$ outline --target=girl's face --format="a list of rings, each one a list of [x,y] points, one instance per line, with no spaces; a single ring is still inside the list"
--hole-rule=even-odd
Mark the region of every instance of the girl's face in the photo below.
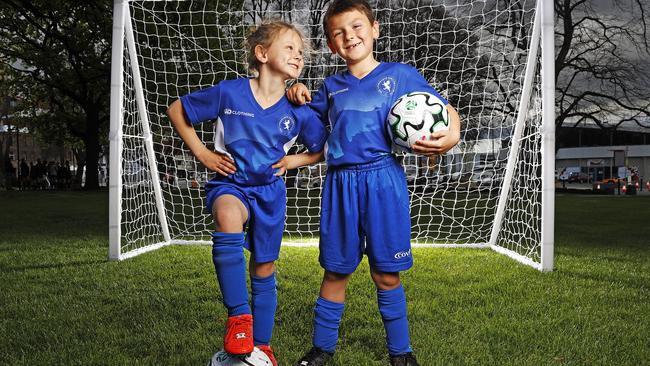
[[[285,80],[298,78],[301,73],[304,66],[304,61],[303,57],[304,47],[303,41],[298,33],[290,29],[286,29],[278,34],[272,42],[270,46],[266,49],[262,47],[260,61],[268,67],[273,72],[283,75]]]

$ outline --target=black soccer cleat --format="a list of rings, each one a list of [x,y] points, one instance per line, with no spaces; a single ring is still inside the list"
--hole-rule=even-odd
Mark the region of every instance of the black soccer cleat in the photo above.
[[[390,356],[390,362],[391,366],[419,366],[413,354],[414,353],[408,352],[410,353],[407,353],[395,356]]]
[[[318,348],[313,347],[310,351],[301,358],[294,366],[323,366],[332,358],[333,354],[322,350]]]

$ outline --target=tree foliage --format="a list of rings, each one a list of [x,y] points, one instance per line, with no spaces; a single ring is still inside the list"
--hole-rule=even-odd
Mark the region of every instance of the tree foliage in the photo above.
[[[603,128],[615,128],[625,122],[631,122],[644,126],[643,119],[650,116],[650,70],[647,66],[650,58],[650,50],[648,24],[650,7],[647,1],[643,0],[628,1],[616,0],[607,3],[611,8],[598,7],[599,2],[592,0],[555,0],[556,26],[556,57],[555,62],[557,122],[558,128],[568,122],[575,126],[587,121]]]
[[[98,158],[107,134],[108,111],[112,13],[112,2],[97,0],[78,2],[58,0],[38,0],[26,2],[15,0],[0,0],[0,61],[11,68],[13,91],[42,113],[33,118],[32,127],[45,133],[74,136],[84,142],[86,161],[86,188],[96,188],[98,184]]]
[[[87,187],[97,187],[97,163],[108,134],[112,2],[100,0],[75,1],[53,0],[0,0],[0,61],[7,70],[8,87],[13,95],[20,96],[27,116],[22,123],[29,123],[32,130],[51,140],[84,145],[87,168]],[[431,0],[403,1],[371,0],[381,27],[381,37],[376,45],[378,60],[408,62],[418,68],[433,85],[444,89],[462,115],[477,115],[474,110],[490,103],[499,114],[510,115],[516,110],[517,100],[507,93],[503,79],[511,81],[507,88],[516,89],[521,80],[511,75],[520,74],[530,39],[525,28],[516,25],[530,21],[532,2],[487,0],[479,2],[456,0],[455,6]],[[205,86],[245,74],[243,41],[250,25],[281,15],[285,20],[303,24],[317,52],[303,76],[311,89],[315,89],[324,75],[341,70],[345,65],[328,51],[322,29],[322,15],[331,0],[312,0],[302,3],[291,0],[263,0],[229,1],[209,0],[188,2],[169,2],[153,1],[131,6],[141,71],[145,81],[143,86],[151,116],[161,116],[171,100],[189,92],[198,85]],[[569,122],[577,125],[586,120],[605,128],[629,121],[640,123],[650,115],[650,70],[646,67],[650,53],[647,0],[612,0],[616,13],[604,13],[595,0],[554,0],[556,17],[556,55],[555,59],[557,127]],[[488,30],[483,23],[494,14],[522,19],[508,19],[508,26],[501,26],[498,18],[488,20],[493,27]],[[489,50],[482,40],[490,31],[499,51]],[[466,129],[486,122],[478,118],[464,121]],[[164,85],[149,73],[164,73]],[[474,91],[483,92],[484,99],[473,98]]]

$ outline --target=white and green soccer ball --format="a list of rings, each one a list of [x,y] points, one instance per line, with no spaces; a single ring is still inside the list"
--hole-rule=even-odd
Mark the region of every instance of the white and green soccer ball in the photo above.
[[[429,140],[431,133],[449,129],[449,119],[446,107],[442,100],[432,94],[425,92],[413,92],[402,96],[394,103],[389,112],[387,119],[387,128],[395,150],[411,152],[411,147],[419,140]]]
[[[253,352],[247,356],[237,356],[229,354],[223,350],[220,351],[214,354],[212,358],[207,365],[210,366],[272,366],[272,363],[268,356],[262,351],[256,347],[255,347]]]

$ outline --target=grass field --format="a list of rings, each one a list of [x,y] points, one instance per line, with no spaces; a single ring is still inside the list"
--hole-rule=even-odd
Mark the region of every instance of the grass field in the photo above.
[[[402,275],[408,295],[413,346],[422,365],[650,365],[650,197],[602,197],[557,196],[556,235],[556,271],[543,274],[488,250],[454,249],[415,249],[415,268]],[[107,262],[107,193],[0,192],[0,365],[203,365],[220,346],[226,312],[221,306],[208,246],[172,246],[122,262]],[[274,344],[281,365],[291,365],[310,345],[312,307],[321,277],[316,248],[283,248],[278,266],[279,304]],[[366,261],[351,280],[335,365],[388,365],[382,328]]]

